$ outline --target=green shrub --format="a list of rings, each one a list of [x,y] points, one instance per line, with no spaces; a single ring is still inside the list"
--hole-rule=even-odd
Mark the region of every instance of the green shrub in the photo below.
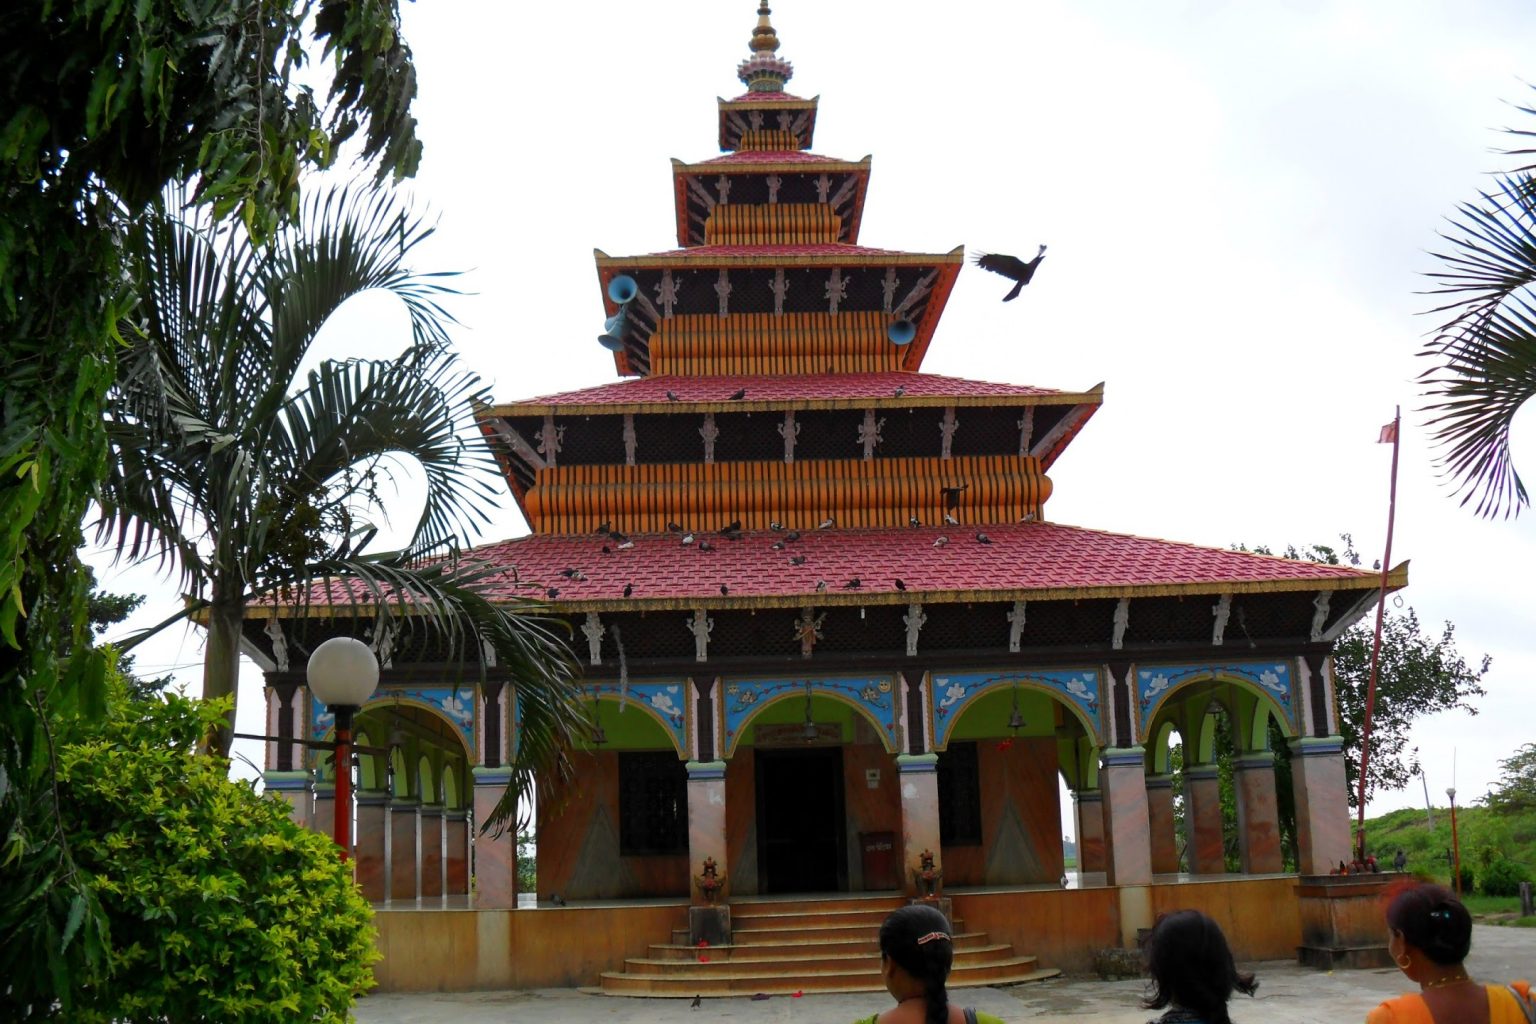
[[[292,823],[284,805],[226,777],[227,761],[194,754],[195,741],[221,720],[228,702],[198,702],[172,695],[164,702],[118,703],[100,734],[66,746],[59,751],[60,804],[77,863],[96,891],[111,927],[108,972],[78,992],[69,1019],[83,1023],[181,1021],[346,1022],[356,997],[373,984],[369,965],[376,959],[370,910],[328,839]]]
[[[1490,896],[1518,896],[1520,882],[1531,881],[1530,872],[1522,866],[1504,858],[1500,858],[1495,860],[1484,869],[1481,891]]]
[[[1471,894],[1474,890],[1475,875],[1473,870],[1467,863],[1462,862],[1459,869],[1460,879],[1460,892],[1464,894]]]

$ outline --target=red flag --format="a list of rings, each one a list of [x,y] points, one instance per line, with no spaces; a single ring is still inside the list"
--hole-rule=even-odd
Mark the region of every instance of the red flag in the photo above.
[[[1397,440],[1397,429],[1398,425],[1397,420],[1387,423],[1381,429],[1377,443],[1395,443]]]

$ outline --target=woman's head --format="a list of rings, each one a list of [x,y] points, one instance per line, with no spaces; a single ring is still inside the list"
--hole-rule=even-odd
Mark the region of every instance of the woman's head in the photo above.
[[[1214,921],[1199,911],[1181,910],[1166,914],[1157,921],[1145,944],[1145,957],[1151,986],[1144,1004],[1149,1008],[1161,1009],[1172,1004],[1199,1014],[1207,1024],[1229,1024],[1226,1004],[1235,990],[1252,996],[1258,985],[1252,975],[1238,972],[1225,937]]]
[[[1451,891],[1442,886],[1425,883],[1410,883],[1389,894],[1386,918],[1393,944],[1402,943],[1417,950],[1434,963],[1444,966],[1453,966],[1461,963],[1469,952],[1471,939],[1471,918],[1469,912]],[[1402,966],[1405,951],[1394,949],[1394,955]]]
[[[913,904],[897,909],[886,918],[879,931],[879,943],[882,961],[900,969],[921,992],[926,1004],[926,1018],[930,1023],[947,1020],[948,1003],[945,983],[952,967],[953,951],[950,925],[944,915],[934,907],[924,904]]]

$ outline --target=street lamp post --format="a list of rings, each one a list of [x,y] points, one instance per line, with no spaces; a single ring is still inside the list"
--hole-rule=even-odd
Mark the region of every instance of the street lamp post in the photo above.
[[[335,714],[335,757],[336,779],[334,825],[334,838],[343,861],[348,860],[351,842],[351,788],[352,726],[354,713],[375,691],[379,677],[379,664],[372,650],[362,642],[350,637],[334,637],[319,645],[311,655],[307,667],[307,683],[313,695],[325,703]]]
[[[1459,857],[1459,838],[1457,828],[1456,806],[1455,804],[1456,790],[1453,786],[1446,790],[1450,803],[1451,828],[1453,843],[1453,886],[1459,899],[1462,894],[1462,888]]]

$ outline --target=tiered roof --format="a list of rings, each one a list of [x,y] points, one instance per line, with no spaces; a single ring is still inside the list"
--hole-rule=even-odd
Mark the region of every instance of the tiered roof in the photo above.
[[[1078,392],[974,381],[918,372],[964,259],[963,249],[931,255],[861,245],[858,238],[871,164],[810,153],[817,103],[784,92],[791,75],[764,1],[740,75],[749,91],[719,104],[721,157],[673,166],[678,248],[634,257],[594,253],[607,317],[621,312],[608,287],[622,274],[638,291],[624,307],[615,369],[633,379],[486,408],[477,415],[535,535],[477,549],[476,555],[506,569],[492,592],[549,601],[564,609],[783,607],[1276,592],[1367,591],[1379,578],[1354,570],[1047,524],[1048,469],[1102,401],[1102,385]]]

